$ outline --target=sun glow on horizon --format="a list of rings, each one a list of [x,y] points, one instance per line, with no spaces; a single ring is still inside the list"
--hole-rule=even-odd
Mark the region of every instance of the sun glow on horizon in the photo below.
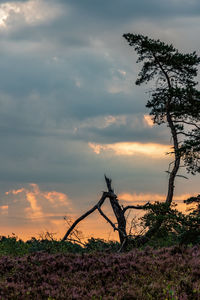
[[[145,193],[122,193],[118,195],[118,197],[119,199],[126,202],[149,202],[147,201],[152,202],[158,201],[162,202],[165,201],[166,197],[167,196],[163,194]],[[182,195],[177,195],[173,197],[173,201],[176,202],[180,201],[180,202],[185,200],[193,196],[195,196],[195,194],[180,194]]]
[[[64,214],[63,209],[69,207],[70,202],[66,194],[54,191],[41,191],[37,184],[30,184],[28,188],[20,188],[15,190],[11,190],[5,193],[9,197],[17,197],[19,205],[16,206],[16,201],[14,215],[12,213],[9,209],[12,204],[0,206],[0,214],[2,219],[4,219],[4,225],[2,226],[0,235],[8,235],[12,236],[13,231],[20,239],[27,240],[33,237],[37,238],[46,232],[55,233],[55,238],[59,239],[63,237],[68,228],[66,223],[61,215]],[[99,214],[97,210],[81,223],[80,221],[78,228],[83,234],[85,242],[88,238],[92,237],[117,240],[118,236]],[[166,196],[164,194],[152,193],[134,193],[125,192],[117,194],[120,202],[125,205],[132,205],[143,204],[149,201],[150,202],[160,201],[161,202],[165,201]],[[174,196],[174,201],[177,205],[177,209],[185,213],[186,211],[186,206],[182,201],[192,196],[192,194],[181,194]],[[74,221],[84,213],[81,209],[77,211],[70,209],[67,215],[69,217]],[[104,211],[113,221],[112,209],[111,211],[108,203],[105,203]],[[139,211],[135,209],[131,210],[131,215],[139,217],[144,214],[143,210]],[[14,216],[18,216],[18,225],[13,226],[10,220]],[[24,203],[24,207],[22,207],[22,202]],[[89,210],[92,207],[88,207]]]

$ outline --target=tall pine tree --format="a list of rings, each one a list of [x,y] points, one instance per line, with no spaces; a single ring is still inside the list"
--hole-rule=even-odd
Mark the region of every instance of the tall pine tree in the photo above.
[[[194,78],[197,76],[197,67],[200,62],[200,58],[195,52],[187,54],[180,53],[173,45],[169,45],[164,43],[159,40],[154,40],[142,35],[132,34],[128,33],[123,35],[131,47],[137,52],[138,56],[137,62],[142,62],[143,64],[135,84],[139,85],[154,80],[155,86],[146,105],[150,109],[150,113],[153,117],[154,123],[159,125],[165,122],[170,130],[173,143],[173,148],[174,160],[169,175],[168,190],[166,199],[166,203],[170,206],[173,199],[175,180],[182,160],[188,172],[194,174],[200,171],[200,91],[196,90],[197,83]]]

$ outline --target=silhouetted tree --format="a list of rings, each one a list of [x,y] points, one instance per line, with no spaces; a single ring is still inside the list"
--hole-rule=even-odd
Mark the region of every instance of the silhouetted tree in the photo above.
[[[198,84],[194,79],[197,75],[197,66],[200,62],[200,57],[197,56],[196,52],[185,54],[181,53],[171,45],[167,45],[159,40],[154,40],[142,35],[132,34],[129,33],[122,35],[138,54],[138,58],[137,62],[143,62],[142,68],[136,81],[137,86],[154,79],[155,87],[151,93],[148,101],[146,107],[150,108],[150,115],[152,115],[154,123],[159,125],[165,122],[170,129],[173,145],[174,162],[170,165],[172,168],[169,172],[169,176],[168,191],[166,199],[166,203],[170,205],[173,198],[175,178],[179,169],[181,160],[182,159],[188,171],[194,173],[200,171],[200,92],[194,87]]]
[[[143,65],[136,81],[136,85],[140,85],[149,81],[154,80],[155,86],[151,93],[148,101],[146,107],[150,108],[150,115],[152,115],[154,123],[160,125],[166,123],[170,130],[173,143],[173,151],[170,153],[174,155],[174,161],[170,164],[167,196],[165,203],[167,204],[166,209],[171,205],[173,199],[175,179],[179,170],[181,161],[182,161],[188,172],[194,174],[200,171],[200,97],[200,93],[196,88],[197,83],[194,79],[197,75],[197,67],[200,62],[200,57],[197,56],[196,52],[185,54],[181,53],[171,45],[166,44],[158,40],[151,39],[146,36],[128,33],[123,35],[129,44],[137,52],[138,56],[137,62],[143,62]],[[145,237],[151,237],[158,229],[162,223],[162,218],[158,219],[155,226],[148,231],[143,239],[145,242]]]
[[[142,35],[132,34],[128,33],[123,35],[129,44],[137,52],[138,56],[137,62],[143,62],[143,65],[136,81],[137,86],[154,80],[155,86],[151,93],[146,106],[150,109],[150,115],[152,115],[154,123],[159,125],[165,123],[169,127],[173,143],[172,151],[170,152],[173,156],[173,161],[170,165],[169,174],[168,189],[165,204],[160,206],[157,202],[153,208],[153,204],[147,203],[144,205],[128,206],[124,207],[120,205],[118,200],[111,186],[111,180],[105,176],[108,192],[104,192],[98,203],[74,222],[65,235],[63,240],[67,239],[70,234],[77,224],[97,209],[102,216],[119,234],[119,238],[121,245],[121,249],[126,248],[127,244],[131,240],[126,231],[126,223],[125,212],[129,209],[141,209],[150,210],[151,216],[152,212],[156,212],[156,217],[149,229],[144,235],[136,237],[135,241],[140,245],[146,243],[160,228],[162,224],[166,219],[167,214],[170,215],[169,211],[173,199],[175,179],[179,170],[181,161],[182,161],[188,172],[194,174],[200,171],[200,97],[200,93],[196,88],[197,83],[194,79],[197,75],[197,66],[200,62],[200,59],[195,52],[187,54],[182,54],[171,45],[167,45],[159,40],[154,40]],[[107,197],[110,201],[110,203],[117,221],[117,223],[113,223],[102,210],[101,207]]]
[[[92,213],[97,210],[103,218],[112,226],[113,230],[118,232],[120,242],[121,246],[119,250],[119,251],[127,249],[128,244],[131,237],[127,234],[126,226],[127,222],[125,214],[128,209],[144,209],[150,204],[148,203],[144,205],[134,205],[136,206],[131,205],[124,207],[120,204],[116,194],[115,194],[111,184],[112,184],[112,180],[108,178],[105,175],[105,179],[108,191],[107,192],[103,192],[102,196],[97,204],[77,219],[75,221],[69,228],[63,238],[63,240],[67,240],[70,235],[75,228],[78,224]],[[109,199],[114,215],[116,219],[116,223],[115,223],[109,219],[102,209],[102,206],[106,199]]]

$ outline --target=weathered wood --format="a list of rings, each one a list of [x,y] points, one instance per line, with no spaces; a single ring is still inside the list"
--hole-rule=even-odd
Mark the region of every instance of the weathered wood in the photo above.
[[[62,240],[66,240],[77,225],[80,222],[95,211],[96,210],[98,210],[101,216],[111,225],[114,230],[114,231],[118,231],[119,237],[119,238],[121,245],[120,249],[124,248],[126,241],[128,238],[126,231],[126,220],[124,214],[123,207],[119,205],[118,198],[117,200],[117,195],[115,194],[111,184],[112,182],[113,181],[105,176],[105,179],[108,190],[108,192],[103,192],[103,194],[101,198],[97,204],[91,209],[89,210],[77,219],[71,226],[66,233]],[[102,210],[101,207],[104,202],[106,198],[109,198],[112,209],[117,220],[117,226],[112,222]]]
[[[126,219],[123,211],[123,207],[120,206],[119,202],[115,193],[114,194],[114,190],[111,185],[112,182],[113,181],[105,176],[105,180],[107,185],[108,190],[110,193],[110,198],[109,196],[111,206],[115,215],[118,224],[119,234],[120,243],[123,244],[124,244],[124,240],[127,239],[126,226]]]

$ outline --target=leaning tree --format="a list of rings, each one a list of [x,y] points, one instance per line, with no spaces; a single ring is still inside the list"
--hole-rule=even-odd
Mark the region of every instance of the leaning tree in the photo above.
[[[156,84],[150,95],[150,98],[147,103],[146,107],[150,108],[150,115],[152,115],[154,123],[159,125],[165,122],[170,130],[173,143],[173,150],[174,160],[171,165],[172,169],[169,172],[168,192],[167,193],[166,202],[169,206],[173,199],[175,177],[176,177],[182,160],[188,171],[194,174],[200,171],[200,92],[196,89],[197,83],[194,79],[197,75],[197,66],[200,62],[200,57],[197,56],[196,52],[185,54],[181,53],[171,45],[167,45],[159,40],[154,40],[142,35],[131,34],[130,33],[122,35],[138,54],[138,62],[143,62],[142,68],[136,81],[137,86],[153,80]]]
[[[172,150],[170,153],[173,157],[173,161],[170,163],[168,184],[168,188],[165,203],[165,212],[169,209],[172,203],[176,176],[182,176],[177,173],[182,163],[187,169],[187,171],[193,174],[200,172],[200,92],[196,89],[197,83],[194,78],[197,76],[197,67],[200,62],[200,58],[195,52],[187,54],[181,53],[171,45],[166,44],[158,40],[151,39],[145,36],[130,33],[122,35],[138,55],[138,62],[143,64],[135,85],[139,85],[153,81],[153,87],[151,91],[149,99],[146,105],[150,110],[151,115],[155,124],[166,124],[169,128],[172,140]],[[126,220],[125,213],[130,209],[147,209],[153,207],[149,202],[144,205],[128,206],[124,207],[120,205],[118,200],[111,185],[111,180],[105,177],[108,191],[103,193],[102,197],[97,204],[74,222],[65,235],[63,240],[67,239],[69,235],[78,223],[97,209],[102,216],[119,234],[119,238],[122,248],[126,246],[130,237],[128,235],[126,229]],[[142,236],[137,239],[137,243],[142,244],[148,241],[156,232],[162,224],[162,218],[158,218],[157,222]],[[101,207],[107,197],[109,200],[117,222],[115,223],[110,220],[102,210]]]

